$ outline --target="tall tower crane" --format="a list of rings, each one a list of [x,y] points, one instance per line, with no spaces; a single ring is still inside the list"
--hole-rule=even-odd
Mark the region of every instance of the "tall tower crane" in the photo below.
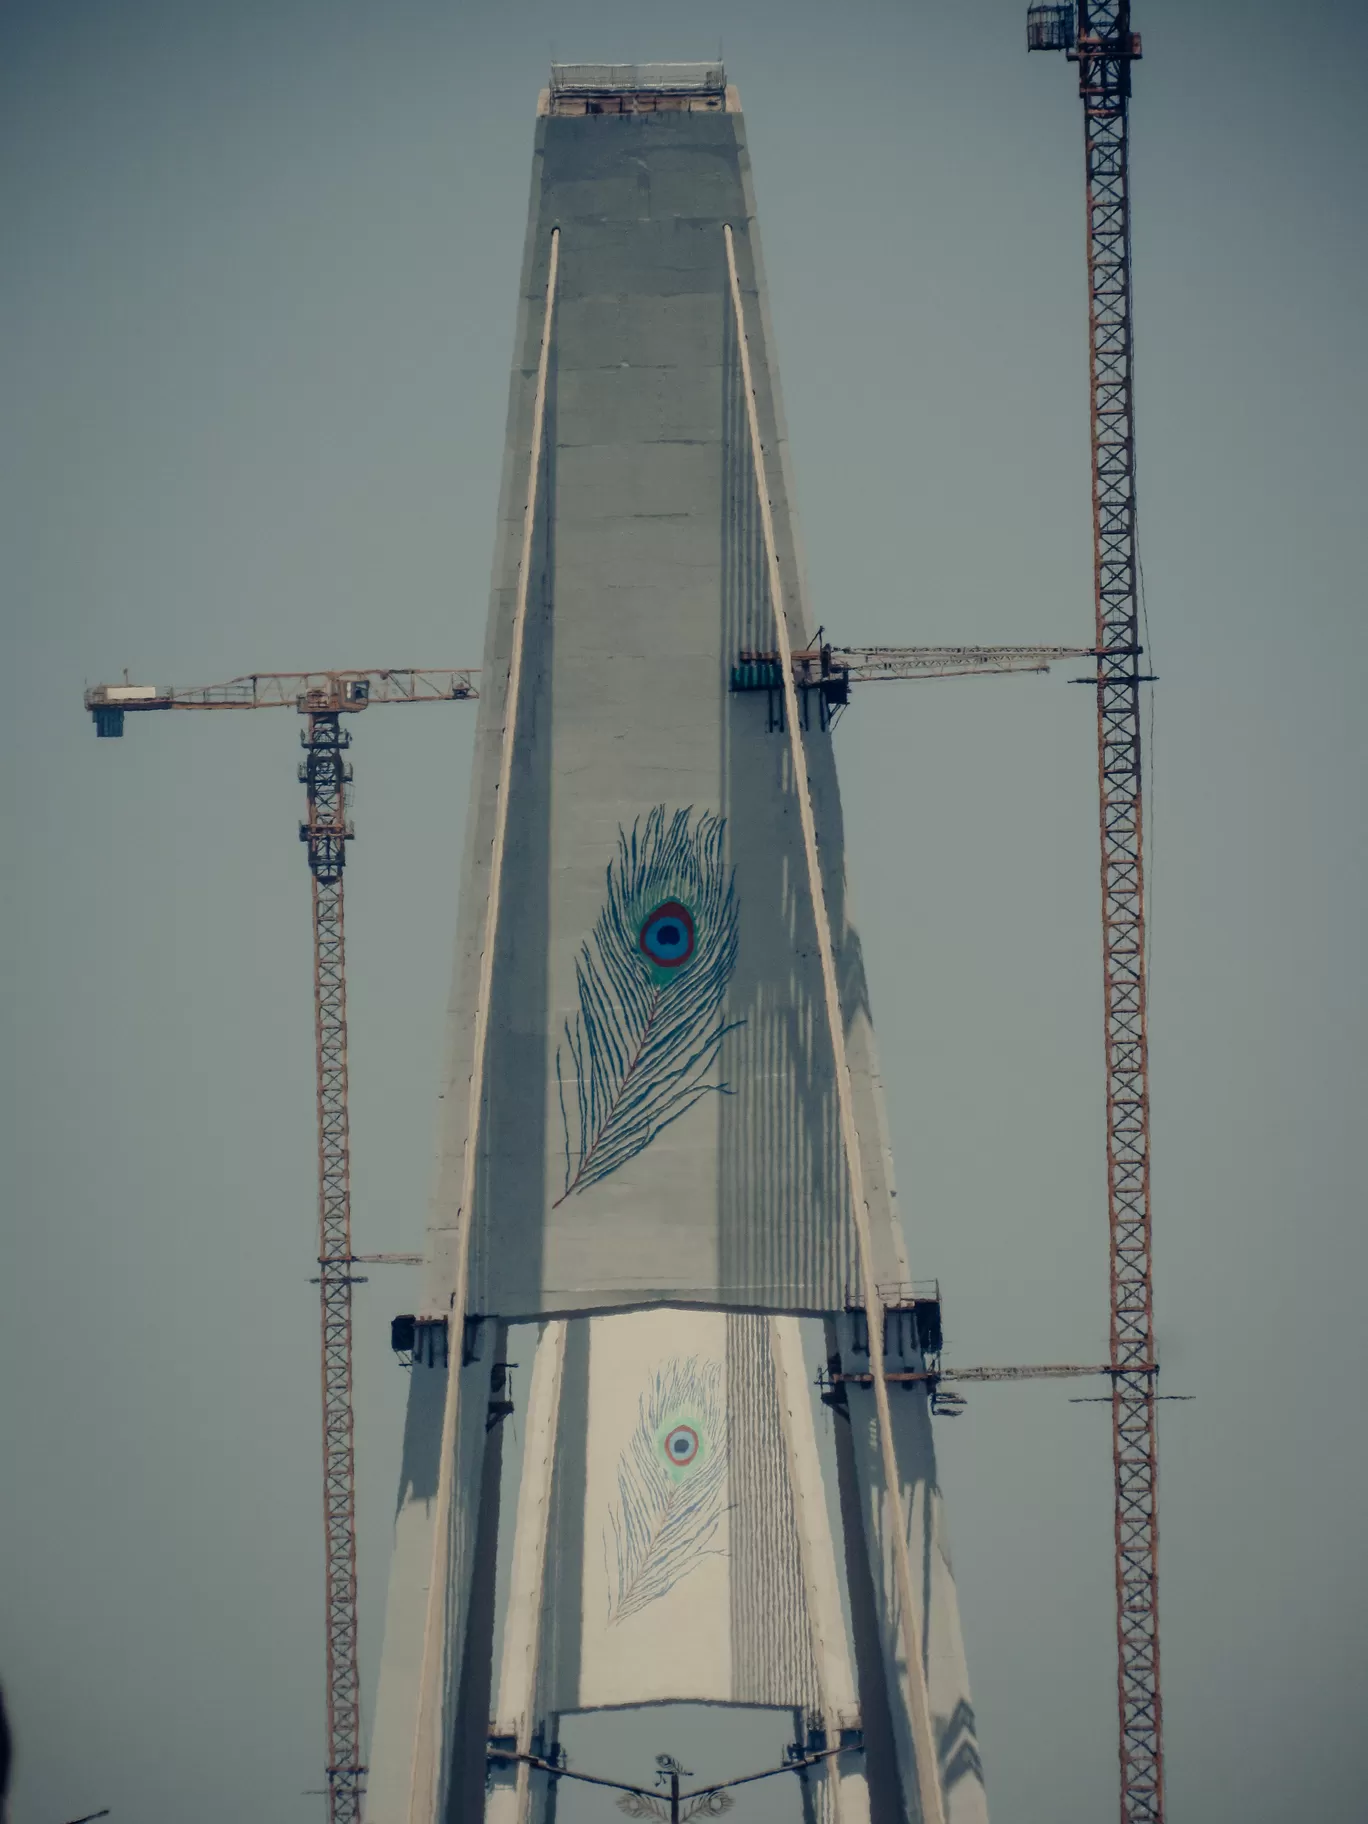
[[[1132,379],[1133,348],[1128,123],[1132,65],[1141,55],[1140,38],[1131,31],[1130,0],[1079,0],[1078,6],[1032,5],[1027,14],[1027,50],[1062,50],[1078,69],[1085,151],[1097,715],[1102,886],[1112,1389],[1121,1824],[1162,1824],[1165,1810],[1158,1608],[1157,1401],[1153,1314],[1141,739],[1141,642]]]
[[[352,1386],[352,1265],[371,1260],[421,1260],[420,1256],[357,1256],[352,1252],[343,873],[352,829],[347,813],[350,734],[342,719],[375,704],[467,701],[478,696],[474,671],[405,670],[252,675],[217,685],[184,689],[125,683],[93,687],[84,696],[100,738],[122,737],[126,713],[179,709],[219,710],[294,707],[306,720],[299,777],[306,789],[307,814],[299,829],[311,874],[315,1017],[318,1211],[317,1223],[321,1334],[328,1741],[327,1781],[331,1824],[360,1824],[364,1780],[358,1658]]]
[[[352,1373],[352,1265],[378,1261],[421,1261],[421,1256],[357,1255],[352,1252],[343,875],[352,828],[347,813],[350,734],[342,719],[375,705],[473,701],[479,696],[474,669],[401,669],[252,674],[205,686],[175,687],[124,682],[90,687],[83,698],[100,738],[123,737],[126,715],[170,711],[293,708],[306,719],[299,776],[306,789],[307,816],[299,828],[311,875],[314,969],[318,1208],[327,1648],[328,1784],[330,1824],[360,1824],[364,1788],[357,1639],[357,1591]],[[804,717],[814,697],[823,727],[848,701],[851,684],[893,679],[942,678],[1045,671],[1058,659],[1090,656],[1088,649],[1043,646],[843,648],[820,643],[791,659]],[[731,684],[735,691],[768,690],[774,726],[781,726],[783,685],[776,653],[739,653]]]

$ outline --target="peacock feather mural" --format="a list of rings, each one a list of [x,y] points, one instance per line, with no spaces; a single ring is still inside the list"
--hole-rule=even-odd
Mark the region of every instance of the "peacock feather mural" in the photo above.
[[[618,1623],[665,1595],[706,1557],[720,1555],[715,1540],[726,1507],[727,1473],[727,1433],[722,1363],[697,1357],[671,1360],[656,1372],[640,1399],[638,1423],[618,1463],[618,1501],[610,1513],[604,1547],[609,1559],[609,1623]]]
[[[578,1010],[566,1023],[557,1054],[557,1078],[565,1144],[565,1185],[557,1205],[609,1176],[709,1094],[726,1092],[726,1084],[708,1081],[726,1034],[742,1022],[726,1023],[722,1006],[738,952],[738,912],[732,871],[724,864],[724,820],[714,814],[659,805],[619,835],[618,854],[606,870],[606,902],[576,962]]]

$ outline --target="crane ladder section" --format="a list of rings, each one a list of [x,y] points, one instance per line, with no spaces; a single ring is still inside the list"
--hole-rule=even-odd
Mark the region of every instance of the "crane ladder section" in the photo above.
[[[1140,48],[1131,33],[1129,0],[1083,0],[1076,49],[1085,127],[1092,473],[1107,1099],[1107,1161],[1110,1246],[1110,1360],[1121,1368],[1112,1380],[1121,1824],[1162,1824],[1164,1809],[1157,1572],[1157,1455],[1153,1325],[1140,698],[1140,642],[1132,372],[1133,366],[1128,130],[1131,65]]]
[[[328,1789],[330,1824],[360,1824],[365,1769],[361,1764],[352,1398],[352,1266],[343,874],[349,830],[345,789],[351,774],[344,755],[350,739],[336,712],[310,715],[302,739],[306,757],[299,770],[307,792],[308,817],[301,829],[312,877],[318,1143],[318,1242],[322,1359],[328,1739]]]

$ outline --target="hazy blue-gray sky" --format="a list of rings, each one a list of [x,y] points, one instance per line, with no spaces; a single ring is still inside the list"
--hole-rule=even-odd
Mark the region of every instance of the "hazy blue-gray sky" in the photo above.
[[[15,1824],[49,1824],[109,1804],[117,1824],[312,1824],[323,1748],[309,947],[292,716],[157,718],[98,748],[77,700],[84,680],[208,681],[255,669],[479,660],[535,100],[551,56],[725,56],[747,112],[814,603],[849,640],[1087,640],[1090,629],[1079,104],[1063,59],[1025,58],[1019,3],[527,0],[478,7],[434,0],[11,0],[0,23],[4,562],[9,1195],[0,1278],[0,1660],[19,1734]],[[1360,1820],[1365,1654],[1363,1350],[1363,559],[1365,15],[1351,3],[1138,0],[1134,178],[1143,549],[1156,671],[1152,1016],[1158,1317],[1167,1389],[1199,1398],[1163,1409],[1164,1645],[1172,1818],[1214,1824]],[[1061,681],[1004,680],[867,692],[839,730],[849,839],[916,1272],[942,1277],[953,1361],[1095,1360],[1106,1344],[1092,696]],[[1092,1824],[1115,1808],[1107,1416],[1042,1386],[981,1389],[941,1436],[942,1466],[990,1798],[1000,1824]],[[349,897],[357,1241],[362,1250],[413,1248],[421,1233],[473,716],[454,706],[363,718]],[[405,1380],[387,1353],[388,1316],[411,1305],[405,1272],[358,1292],[364,1669],[373,1682]]]

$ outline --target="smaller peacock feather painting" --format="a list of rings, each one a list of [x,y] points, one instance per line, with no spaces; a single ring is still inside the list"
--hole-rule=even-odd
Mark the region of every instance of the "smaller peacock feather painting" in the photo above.
[[[610,1512],[604,1547],[609,1561],[609,1625],[619,1623],[664,1596],[707,1557],[721,1555],[714,1542],[724,1513],[727,1484],[727,1438],[722,1364],[693,1357],[663,1365],[640,1398],[638,1424],[618,1463],[618,1502]]]
[[[662,804],[619,835],[618,854],[606,870],[606,899],[589,940],[582,945],[576,965],[579,1011],[566,1023],[557,1054],[557,1077],[565,1141],[565,1187],[553,1208],[609,1176],[709,1094],[725,1093],[726,1085],[707,1081],[726,1035],[742,1022],[725,1023],[722,1009],[738,948],[738,912],[733,875],[723,858],[724,819],[685,808],[670,814]]]

